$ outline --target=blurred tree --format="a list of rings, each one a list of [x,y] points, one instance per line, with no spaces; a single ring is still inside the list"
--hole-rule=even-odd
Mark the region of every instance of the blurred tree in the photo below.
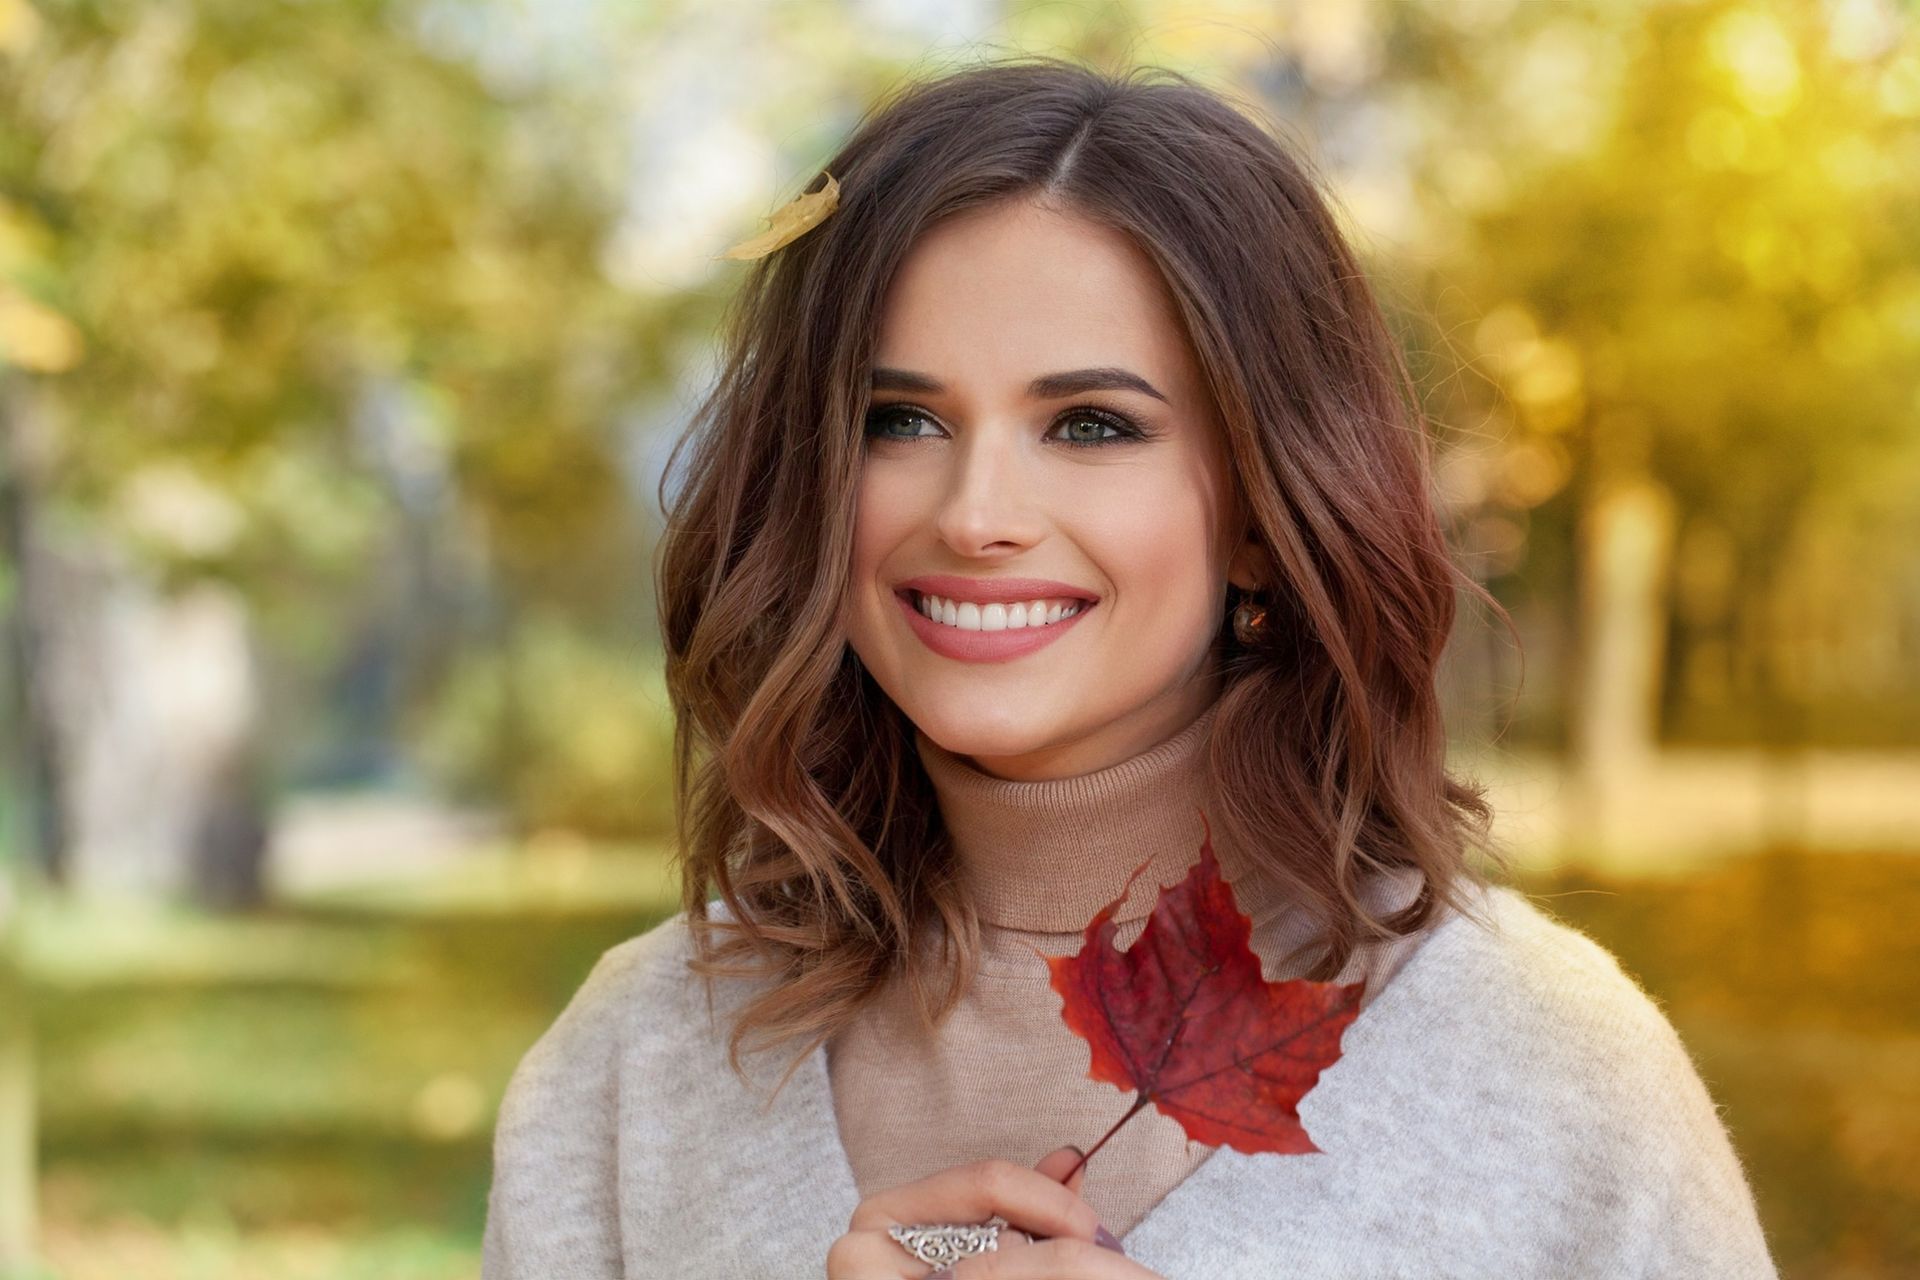
[[[360,576],[398,501],[367,454],[387,443],[354,428],[371,387],[415,387],[424,406],[404,444],[437,453],[462,518],[482,537],[507,630],[525,598],[591,603],[609,563],[644,563],[629,526],[611,428],[623,403],[658,374],[642,353],[660,312],[607,283],[598,258],[621,192],[574,156],[614,125],[578,90],[555,95],[536,76],[504,87],[423,38],[429,7],[391,0],[293,7],[232,0],[68,0],[34,9],[3,0],[6,66],[0,96],[0,354],[32,383],[46,445],[38,473],[14,475],[24,541],[110,547],[100,602],[88,618],[23,618],[25,632],[99,634],[114,600],[176,634],[231,651],[257,619],[292,632],[311,615],[310,596]],[[258,897],[264,792],[258,698],[249,694],[243,745],[206,769],[179,855],[195,865],[163,879],[204,900],[243,904]],[[183,587],[222,582],[243,610],[195,609],[193,626],[172,622]],[[167,674],[91,673],[110,697],[151,701]],[[55,712],[46,739],[75,759],[77,735],[103,732]],[[41,600],[48,611],[87,612],[79,590],[52,580]],[[61,680],[30,647],[27,688],[73,686],[86,672]],[[67,857],[54,825],[44,864],[57,877]],[[178,749],[189,725],[159,725]]]
[[[1916,473],[1915,390],[1920,374],[1920,49],[1909,12],[1890,4],[1775,6],[1732,0],[1645,4],[1585,0],[1555,5],[1396,5],[1381,91],[1408,120],[1429,298],[1444,332],[1468,327],[1487,382],[1447,385],[1450,417],[1482,460],[1483,509],[1525,531],[1532,583],[1579,585],[1580,678],[1569,682],[1571,747],[1600,776],[1643,754],[1677,700],[1668,642],[1711,633],[1736,639],[1722,651],[1734,699],[1755,707],[1739,736],[1793,737],[1817,691],[1803,678],[1777,605],[1816,592],[1840,610],[1881,599],[1871,586],[1912,550],[1884,537],[1851,564],[1828,555],[1810,581],[1806,550],[1825,530],[1867,513],[1878,477]],[[1715,598],[1684,599],[1669,556],[1679,536],[1704,547],[1708,534],[1732,577]],[[1839,625],[1860,659],[1899,629],[1895,613],[1877,607]],[[1881,663],[1885,693],[1912,696],[1910,669]]]

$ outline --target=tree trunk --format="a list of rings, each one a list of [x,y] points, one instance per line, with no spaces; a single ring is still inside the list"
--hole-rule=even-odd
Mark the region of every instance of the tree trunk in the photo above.
[[[259,776],[259,694],[246,605],[237,592],[221,584],[201,583],[170,597],[162,595],[104,546],[72,550],[65,563],[68,635],[48,676],[66,692],[62,729],[69,735],[67,808],[71,840],[68,889],[80,896],[162,898],[226,910],[260,902],[267,833]]]
[[[50,591],[39,570],[44,561],[38,538],[38,493],[52,441],[24,386],[0,374],[0,554],[12,574],[10,601],[0,597],[0,605],[10,605],[4,618],[6,681],[12,693],[8,721],[13,729],[0,740],[0,747],[17,781],[24,813],[23,850],[45,880],[58,884],[64,877],[68,839],[62,806],[52,800],[63,792],[64,771],[48,687],[35,677],[49,644]]]
[[[4,679],[0,679],[0,725],[12,726],[0,739],[0,780],[14,783],[3,811],[13,829],[0,831],[0,1276],[27,1269],[33,1260],[37,1231],[37,1133],[30,1000],[13,948],[19,887],[29,880],[17,864],[30,857],[45,871],[58,866],[62,840],[56,806],[45,802],[57,771],[50,737],[26,676],[31,664],[27,603],[33,590],[23,553],[30,529],[31,478],[38,459],[22,419],[27,407],[19,387],[0,374],[0,567],[12,569],[11,593],[0,588],[0,640],[4,640]]]
[[[165,596],[138,563],[97,530],[64,523],[57,532],[37,516],[31,406],[18,393],[6,400],[6,483],[0,485],[0,514],[16,579],[8,668],[21,707],[13,749],[31,814],[30,855],[47,882],[78,896],[176,899],[223,910],[261,901],[267,830],[262,782],[259,683],[245,598],[223,584],[204,582]]]
[[[1579,833],[1581,851],[1604,858],[1631,852],[1636,792],[1645,786],[1658,749],[1658,720],[1667,620],[1667,584],[1675,521],[1672,499],[1661,486],[1643,477],[1613,480],[1597,493],[1580,522],[1580,647],[1572,714],[1573,804],[1567,831]]]

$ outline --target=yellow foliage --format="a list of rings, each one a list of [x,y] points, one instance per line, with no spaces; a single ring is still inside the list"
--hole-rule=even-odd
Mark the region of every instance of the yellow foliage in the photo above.
[[[36,11],[23,0],[0,0],[0,54],[11,55],[22,53],[31,44],[39,32],[41,21]]]
[[[803,194],[780,208],[770,217],[768,229],[733,246],[719,256],[726,259],[749,260],[766,256],[794,240],[824,220],[838,205],[840,188],[836,180],[828,172],[825,184],[820,191]]]
[[[16,290],[0,283],[0,362],[36,373],[62,373],[74,367],[82,357],[84,346],[79,330],[64,316]]]

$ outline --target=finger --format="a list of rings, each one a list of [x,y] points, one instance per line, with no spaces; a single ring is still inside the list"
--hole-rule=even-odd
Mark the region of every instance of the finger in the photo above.
[[[1058,1148],[1045,1156],[1034,1166],[1037,1170],[1059,1182],[1068,1169],[1073,1170],[1072,1176],[1064,1182],[1068,1189],[1084,1196],[1083,1188],[1086,1175],[1086,1169],[1080,1149],[1070,1145]]]
[[[978,1223],[996,1215],[1033,1236],[1070,1237],[1091,1243],[1100,1227],[1094,1210],[1072,1190],[1039,1171],[1002,1159],[988,1159],[942,1170],[926,1178],[887,1189],[863,1200],[852,1217],[849,1230],[883,1231],[893,1224],[946,1223]]]
[[[1084,1185],[1086,1174],[1086,1164],[1080,1149],[1074,1146],[1066,1146],[1049,1153],[1036,1164],[1036,1169],[1057,1179],[1062,1172],[1072,1168],[1072,1175],[1064,1185],[1084,1198]],[[1125,1253],[1120,1241],[1103,1225],[1096,1229],[1094,1242],[1113,1251]]]

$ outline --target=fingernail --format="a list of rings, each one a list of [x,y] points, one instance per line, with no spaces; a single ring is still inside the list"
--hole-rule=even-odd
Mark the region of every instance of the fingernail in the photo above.
[[[1068,1149],[1072,1150],[1078,1158],[1084,1161],[1086,1157],[1086,1153],[1076,1145],[1068,1144]]]
[[[1124,1255],[1125,1251],[1117,1237],[1116,1237],[1102,1225],[1098,1225],[1096,1231],[1095,1242],[1101,1246]]]

